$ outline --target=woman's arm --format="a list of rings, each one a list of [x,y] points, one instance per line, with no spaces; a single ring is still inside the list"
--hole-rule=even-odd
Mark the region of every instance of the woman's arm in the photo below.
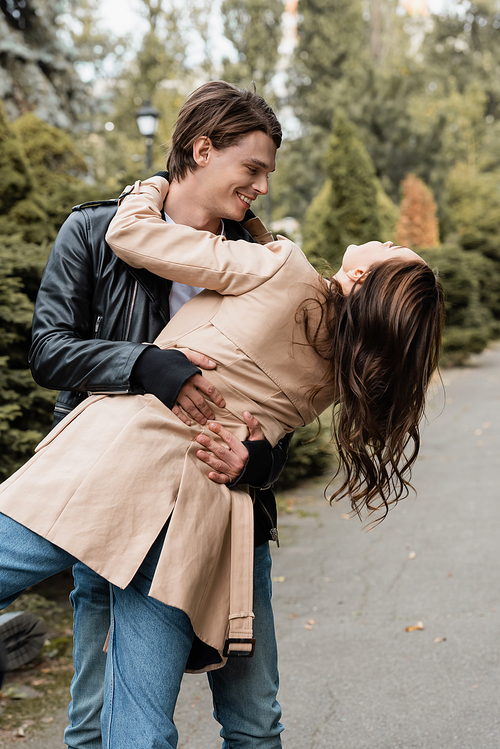
[[[238,295],[257,287],[272,276],[280,269],[292,250],[293,245],[288,239],[263,246],[243,241],[230,241],[225,238],[177,224],[168,224],[161,218],[161,212],[168,189],[168,182],[161,177],[153,177],[144,182],[137,182],[132,191],[122,201],[106,235],[106,240],[116,254],[131,266],[146,269],[160,276],[189,285],[203,287],[224,294]]]

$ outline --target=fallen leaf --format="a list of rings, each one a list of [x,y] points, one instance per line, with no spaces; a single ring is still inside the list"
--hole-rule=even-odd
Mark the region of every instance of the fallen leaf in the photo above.
[[[297,616],[295,613],[291,613],[293,614],[290,614],[289,619],[292,620],[298,617]]]
[[[21,727],[20,726],[14,734],[14,736],[19,737],[25,737],[26,734],[25,733],[24,729]]]
[[[316,624],[315,620],[310,619],[307,621],[307,625],[308,624],[312,626]]]
[[[408,556],[409,559],[411,560],[415,559],[416,555],[416,552],[412,551]]]
[[[484,422],[482,426],[485,429],[487,429],[491,427],[491,422]]]
[[[441,638],[438,637],[434,638],[434,643],[446,642],[446,638]]]
[[[350,519],[350,515],[346,513],[342,513],[340,517],[344,520],[348,520]]]
[[[41,696],[40,692],[27,685],[5,685],[3,692],[3,696],[11,700],[17,700],[37,698]]]
[[[285,581],[287,577],[283,576],[272,577],[273,582],[278,582],[280,583]]]
[[[312,630],[313,628],[314,627],[308,624],[305,624],[304,627],[307,630]]]
[[[477,429],[474,431],[474,435],[477,436],[481,436],[482,434],[482,429]]]
[[[411,632],[425,629],[422,621],[420,621],[415,625],[406,627],[405,630],[407,632]]]

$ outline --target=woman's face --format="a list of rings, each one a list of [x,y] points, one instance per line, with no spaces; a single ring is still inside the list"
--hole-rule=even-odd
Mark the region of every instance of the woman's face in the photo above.
[[[349,245],[344,255],[342,265],[345,271],[354,270],[361,267],[366,271],[374,263],[381,262],[394,257],[409,261],[422,260],[417,254],[407,247],[398,246],[390,241],[383,243],[376,241],[371,241],[360,245]]]
[[[342,267],[335,276],[342,286],[344,293],[348,294],[355,283],[361,284],[366,273],[373,264],[393,258],[399,258],[403,260],[424,262],[420,256],[408,248],[396,245],[390,241],[384,243],[377,241],[372,241],[359,245],[350,244],[343,256]]]

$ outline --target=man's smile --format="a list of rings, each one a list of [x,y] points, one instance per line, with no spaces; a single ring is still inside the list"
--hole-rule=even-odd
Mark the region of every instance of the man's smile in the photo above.
[[[238,192],[237,191],[236,195],[250,207],[253,199],[246,196]]]

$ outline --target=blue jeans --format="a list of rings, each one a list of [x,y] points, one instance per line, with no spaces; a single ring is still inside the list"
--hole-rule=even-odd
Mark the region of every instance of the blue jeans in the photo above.
[[[8,517],[0,513],[0,610],[7,606],[29,587],[36,584],[53,575],[66,569],[76,562],[76,559],[66,552]]]
[[[104,680],[106,664],[106,654],[103,649],[110,625],[110,583],[79,561],[73,568],[73,572],[75,588],[70,595],[70,600],[73,607],[74,631],[73,660],[75,671],[70,688],[72,699],[68,709],[69,726],[65,729],[64,740],[69,749],[102,749],[101,724],[101,710],[104,697]]]
[[[268,543],[255,547],[254,558],[254,636],[256,640],[256,649],[252,659],[230,658],[224,668],[209,672],[208,677],[213,694],[214,716],[222,726],[221,735],[224,739],[221,749],[276,749],[281,746],[280,734],[284,727],[280,724],[281,709],[276,697],[278,689],[278,657],[272,606],[271,557]]]
[[[112,633],[106,675],[106,687],[102,717],[103,736],[106,749],[169,749],[177,746],[177,734],[173,721],[173,712],[193,636],[189,618],[182,612],[147,597],[163,538],[159,537],[133,581],[124,591],[113,587]],[[214,701],[214,716],[221,723],[224,749],[273,749],[281,747],[280,707],[276,699],[278,684],[277,656],[271,600],[271,562],[268,543],[255,548],[254,583],[255,637],[259,640],[253,659],[231,659],[225,667],[209,675]],[[73,724],[66,732],[74,749],[99,749],[101,745],[98,718],[102,697],[102,646],[109,624],[108,584],[79,563],[77,571],[79,599],[76,603],[76,630],[77,655],[74,662],[80,670],[78,689],[74,691],[70,714]],[[27,588],[77,563],[73,556],[0,513],[0,610],[10,604]],[[92,611],[94,600],[98,605],[98,614],[94,618]]]
[[[155,544],[131,584],[124,591],[113,586],[112,627],[106,672],[105,698],[101,718],[104,749],[176,749],[178,737],[173,716],[182,678],[194,635],[189,618],[182,611],[165,605],[147,596],[161,546],[161,541]],[[280,707],[276,699],[278,684],[277,655],[271,600],[271,561],[268,544],[255,548],[254,600],[256,649],[253,659],[230,659],[224,668],[210,673],[209,678],[214,700],[214,716],[222,724],[223,749],[279,749],[281,745]]]

